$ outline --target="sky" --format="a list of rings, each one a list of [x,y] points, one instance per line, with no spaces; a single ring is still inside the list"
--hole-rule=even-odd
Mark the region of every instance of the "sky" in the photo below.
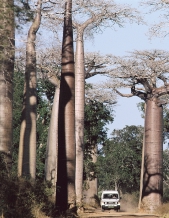
[[[161,38],[152,38],[150,41],[148,34],[149,27],[145,25],[130,24],[126,24],[122,29],[117,27],[115,31],[111,29],[108,29],[99,35],[95,35],[94,40],[89,41],[85,42],[85,50],[90,52],[94,51],[98,51],[102,54],[110,54],[122,56],[127,54],[127,52],[135,50],[145,50],[158,49],[167,50],[168,48],[169,37]],[[108,137],[111,137],[111,132],[115,129],[121,129],[128,125],[143,125],[144,121],[141,117],[141,113],[137,107],[137,103],[142,102],[138,97],[134,97],[130,98],[119,97],[117,104],[114,109],[115,110],[114,115],[114,122],[110,125],[108,125],[109,130],[108,133]],[[138,4],[139,0],[119,0],[115,2],[129,4],[141,11],[142,14],[146,13],[147,9],[145,8],[140,8]],[[152,14],[146,14],[146,21],[153,23],[159,20],[159,12]]]

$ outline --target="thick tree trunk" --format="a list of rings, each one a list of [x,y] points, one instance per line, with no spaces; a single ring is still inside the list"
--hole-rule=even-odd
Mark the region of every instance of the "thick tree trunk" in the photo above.
[[[87,184],[88,189],[86,190],[84,190],[84,202],[89,205],[92,206],[98,206],[97,198],[98,188],[98,183],[97,178],[92,179],[92,180],[89,178],[88,177]],[[97,146],[93,148],[92,155],[92,162],[95,163],[96,163],[97,159]],[[93,174],[93,172],[90,173]]]
[[[56,204],[62,212],[68,209],[69,209],[75,205],[75,101],[75,89],[74,66],[74,59],[73,42],[72,19],[72,0],[67,0],[65,6],[64,32],[63,33],[62,56],[62,64],[61,81],[60,88],[59,111],[59,119],[58,124],[59,122],[58,133],[58,164],[57,183]]]
[[[76,49],[75,70],[75,120],[76,148],[76,177],[75,181],[76,187],[76,202],[79,207],[82,205],[83,191],[83,160],[84,140],[84,108],[85,88],[85,82],[84,61],[84,57],[83,36],[83,31],[78,30],[78,34],[76,44]]]
[[[35,179],[36,171],[36,108],[37,104],[36,81],[36,55],[35,46],[36,34],[40,26],[41,20],[41,4],[42,6],[41,0],[38,1],[37,13],[35,18],[29,30],[27,39],[26,52],[26,64],[25,75],[24,94],[23,105],[21,126],[20,135],[19,151],[18,164],[18,176],[24,176],[32,178],[30,179]]]
[[[56,188],[57,170],[57,162],[58,144],[58,115],[59,103],[59,99],[60,87],[56,87],[54,97],[52,111],[50,121],[49,129],[48,133],[47,146],[46,154],[45,167],[45,178],[47,181],[51,181],[53,186],[54,192],[54,197],[56,197]]]
[[[12,82],[14,67],[14,28],[15,30],[14,23],[14,4],[13,0],[0,0],[0,40],[1,44],[0,49],[0,126],[0,150],[4,155],[4,161],[5,159],[7,169],[9,170],[11,166],[11,158],[12,138],[12,110],[13,92],[13,88]]]
[[[143,183],[142,198],[142,202],[141,209],[146,212],[153,212],[156,208],[162,204],[163,186],[162,165],[163,143],[162,133],[163,129],[163,111],[162,107],[157,105],[155,100],[151,100],[147,100],[146,103],[145,126],[145,137],[144,160],[144,168]]]

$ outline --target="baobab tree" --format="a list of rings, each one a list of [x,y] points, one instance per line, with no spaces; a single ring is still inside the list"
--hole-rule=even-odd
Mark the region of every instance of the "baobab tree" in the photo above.
[[[48,132],[47,147],[46,151],[45,168],[45,178],[47,181],[51,181],[53,186],[54,198],[56,194],[56,190],[57,170],[57,163],[58,155],[57,157],[58,151],[58,118],[59,104],[60,84],[60,80],[55,76],[57,75],[49,75],[48,73],[48,81],[49,81],[55,86],[55,90],[52,109],[50,120],[49,128]]]
[[[117,4],[113,1],[97,0],[99,1],[93,0],[86,1],[82,0],[73,1],[72,8],[72,15],[73,25],[75,32],[76,36],[75,40],[76,44],[75,63],[75,106],[76,146],[76,195],[77,203],[81,205],[82,199],[82,195],[83,173],[83,155],[84,133],[84,110],[85,88],[85,75],[84,44],[84,35],[88,37],[90,35],[98,32],[107,27],[122,26],[127,20],[131,22],[140,22],[142,21],[137,10],[128,6],[128,5]],[[60,14],[58,10],[56,15],[51,13],[48,17],[52,18],[52,24],[54,19],[57,22],[62,19]],[[90,67],[88,68],[88,72],[95,68],[95,63],[90,63]],[[61,9],[63,4],[61,1],[60,6]]]
[[[58,161],[57,184],[58,187],[56,195],[56,204],[62,212],[70,209],[75,206],[75,145],[75,111],[74,100],[75,96],[74,69],[74,59],[73,40],[72,17],[72,0],[66,0],[65,3],[65,11],[64,20],[63,39],[62,45],[61,78],[60,90],[59,107],[59,115],[58,126],[59,124],[58,133]]]
[[[1,151],[4,155],[4,159],[6,164],[7,169],[9,170],[11,166],[11,159],[12,137],[12,115],[13,87],[12,82],[14,67],[14,36],[15,32],[14,17],[14,1],[12,0],[5,0],[7,1],[0,0],[1,9],[0,16],[0,39],[1,43],[0,50],[0,96],[1,94],[0,101],[0,121],[1,125],[0,130],[0,153]]]
[[[110,74],[109,75],[109,80],[104,86],[112,89],[122,97],[129,97],[136,96],[140,98],[145,101],[146,105],[144,139],[144,163],[143,186],[141,195],[141,208],[143,211],[152,212],[159,206],[162,204],[163,186],[162,165],[163,143],[163,105],[167,103],[165,96],[169,94],[169,53],[165,51],[157,50],[151,51],[137,51],[131,52],[131,55],[124,57],[113,57],[114,65]],[[118,89],[123,87],[124,88],[130,88],[131,93],[127,94],[123,94]]]
[[[25,77],[24,90],[23,105],[21,121],[20,138],[19,146],[18,165],[18,176],[24,176],[29,177],[34,180],[36,175],[36,107],[37,103],[36,84],[37,83],[36,79],[37,75],[36,70],[36,51],[35,47],[36,39],[36,34],[40,26],[41,20],[41,15],[42,1],[38,0],[36,10],[36,14],[31,26],[28,32],[26,47],[26,56]]]
[[[83,194],[82,190],[83,180],[83,164],[84,130],[84,113],[85,91],[85,78],[86,74],[94,69],[99,68],[95,63],[95,58],[89,63],[87,72],[85,72],[84,44],[84,34],[91,34],[96,33],[103,28],[115,26],[122,26],[127,20],[132,22],[137,21],[137,22],[142,21],[138,14],[137,10],[130,7],[126,5],[117,4],[113,1],[98,0],[96,1],[85,1],[81,0],[79,1],[75,1],[73,5],[73,26],[75,29],[76,35],[76,39],[75,68],[75,111],[76,149],[76,199],[79,206],[82,202]],[[79,18],[83,16],[83,19]],[[95,75],[97,74],[95,70]]]
[[[52,105],[50,121],[48,132],[47,144],[46,148],[45,169],[45,177],[46,181],[51,181],[53,186],[54,199],[56,196],[56,189],[57,171],[57,167],[58,139],[58,117],[59,105],[60,83],[60,68],[61,64],[60,61],[61,55],[61,51],[60,47],[50,47],[52,48],[41,49],[43,50],[38,50],[37,60],[38,72],[38,77],[43,79],[45,81],[49,81],[55,88],[55,90]]]

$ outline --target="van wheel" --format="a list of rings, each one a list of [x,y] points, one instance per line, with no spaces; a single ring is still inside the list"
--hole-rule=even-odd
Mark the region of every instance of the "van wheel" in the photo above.
[[[104,212],[105,211],[102,207],[102,212]]]

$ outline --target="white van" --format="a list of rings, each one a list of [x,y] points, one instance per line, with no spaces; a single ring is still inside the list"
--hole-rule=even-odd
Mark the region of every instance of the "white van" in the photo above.
[[[115,209],[113,210],[119,211],[120,209],[120,197],[118,191],[110,190],[106,190],[108,191],[103,191],[101,197],[101,207],[102,211],[106,210],[106,209],[110,210],[111,209]]]

